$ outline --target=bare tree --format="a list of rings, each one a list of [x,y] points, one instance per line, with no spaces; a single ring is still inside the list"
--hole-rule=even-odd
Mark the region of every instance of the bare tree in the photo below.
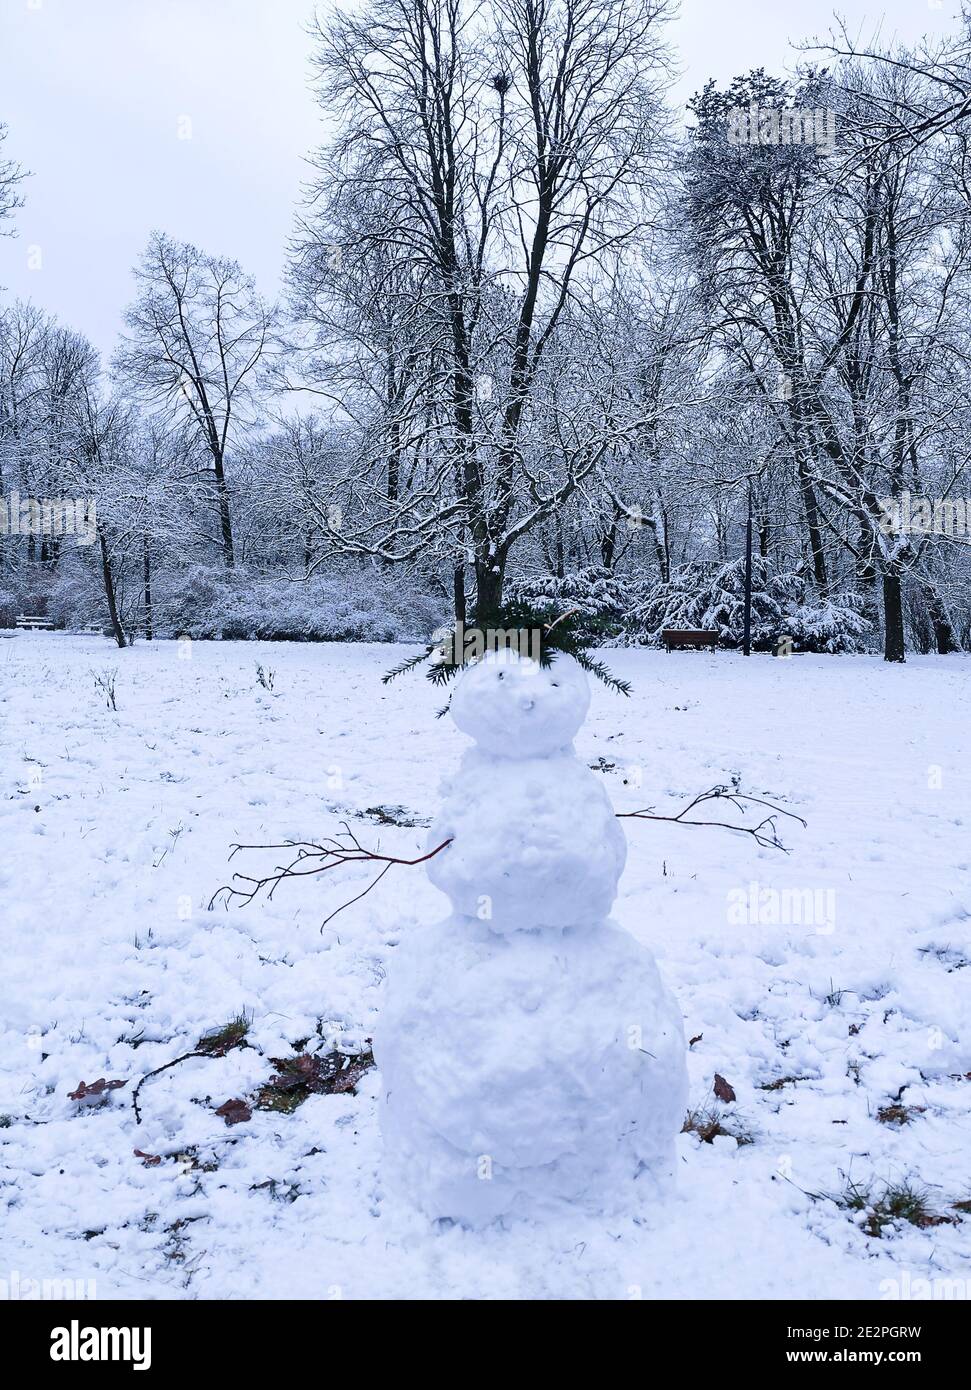
[[[22,181],[27,175],[20,165],[14,161],[0,155],[0,235],[14,235],[12,228],[2,226],[23,203],[24,199],[18,190]],[[5,123],[0,123],[0,151],[8,136],[8,128]]]
[[[817,588],[824,597],[829,586],[825,530],[856,558],[859,577],[881,582],[885,659],[905,660],[903,584],[917,557],[909,538],[888,533],[886,499],[896,497],[911,483],[916,462],[916,393],[931,343],[936,343],[963,245],[959,236],[957,261],[937,244],[943,207],[921,171],[888,147],[859,140],[874,105],[872,76],[840,93],[821,75],[809,75],[796,90],[759,72],[737,80],[722,94],[711,85],[692,103],[699,122],[688,167],[687,198],[696,254],[713,310],[713,334],[757,387],[793,461],[801,490]],[[755,146],[728,142],[725,129],[732,108],[752,105],[785,110],[841,98],[849,112],[840,159],[808,143]],[[935,260],[943,272],[935,306],[927,307],[928,267]],[[946,618],[938,601],[936,622],[941,649],[947,651]],[[883,112],[892,97],[883,84],[876,107]],[[825,515],[824,502],[835,507],[836,521]],[[906,107],[908,93],[898,90],[896,101]]]
[[[178,424],[188,419],[194,426],[209,458],[219,524],[219,538],[226,567],[236,563],[226,457],[252,395],[256,369],[275,341],[277,314],[257,296],[253,282],[234,261],[206,255],[193,246],[155,232],[135,274],[141,291],[124,318],[129,332],[115,359],[115,369],[132,391],[150,403],[164,405]]]
[[[455,610],[464,609],[463,549],[473,564],[478,612],[489,612],[500,603],[508,555],[517,541],[563,505],[603,456],[609,440],[600,426],[578,432],[579,417],[569,411],[554,429],[556,468],[529,466],[540,413],[549,432],[553,399],[565,402],[569,392],[555,391],[539,404],[540,389],[561,384],[544,367],[563,324],[592,301],[599,272],[638,236],[649,218],[647,195],[658,167],[659,87],[666,66],[661,34],[667,0],[499,0],[483,7],[462,0],[375,0],[360,14],[340,14],[317,29],[319,91],[325,110],[340,113],[342,133],[321,157],[303,249],[316,245],[344,267],[350,257],[390,256],[400,272],[407,271],[422,300],[424,331],[436,347],[423,358],[425,393],[410,389],[393,401],[401,441],[407,441],[417,463],[412,497],[393,496],[376,524],[342,535],[342,544],[391,560],[411,558],[447,531],[457,557]],[[590,388],[578,383],[576,400]]]

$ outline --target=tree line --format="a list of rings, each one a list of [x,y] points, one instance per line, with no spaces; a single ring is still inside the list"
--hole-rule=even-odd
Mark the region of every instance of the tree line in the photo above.
[[[186,585],[274,585],[283,595],[327,577],[414,590],[464,622],[498,610],[510,594],[572,594],[593,609],[607,592],[621,632],[626,609],[642,616],[634,640],[647,640],[670,615],[728,611],[750,508],[763,598],[831,651],[881,643],[886,660],[902,661],[908,648],[948,653],[971,645],[968,476],[971,65],[968,16],[936,49],[859,51],[845,36],[805,51],[793,77],[749,71],[722,88],[709,81],[689,103],[688,127],[665,100],[674,70],[668,0],[375,0],[315,22],[310,63],[330,139],[314,153],[290,243],[284,302],[268,305],[240,265],[155,231],[141,257],[118,351],[104,364],[83,337],[25,303],[0,302],[0,496],[96,498],[96,541],[80,556],[57,534],[0,535],[0,616],[52,602],[104,612],[119,645],[168,621],[185,623]],[[0,227],[11,229],[23,194],[22,169],[0,157]],[[899,524],[905,514],[948,518],[948,526]]]

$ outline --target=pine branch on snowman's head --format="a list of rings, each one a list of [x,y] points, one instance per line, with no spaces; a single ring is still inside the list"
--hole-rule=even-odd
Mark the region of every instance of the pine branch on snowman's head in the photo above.
[[[475,627],[466,627],[458,621],[454,628],[440,629],[423,651],[384,674],[383,683],[389,683],[399,675],[427,664],[426,677],[436,684],[445,685],[466,666],[473,664],[490,651],[512,650],[548,669],[559,655],[572,656],[579,666],[617,693],[627,696],[631,693],[630,684],[614,676],[604,663],[590,654],[588,639],[577,622],[578,610],[568,610],[555,617],[547,610],[537,609],[522,601],[512,601],[490,611],[477,612]]]

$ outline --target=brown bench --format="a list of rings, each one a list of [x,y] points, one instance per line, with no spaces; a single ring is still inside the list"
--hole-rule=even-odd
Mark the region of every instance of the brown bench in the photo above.
[[[48,618],[21,614],[16,616],[16,629],[25,630],[50,631],[54,628],[53,620]]]
[[[692,648],[699,649],[707,646],[714,651],[719,638],[719,632],[708,630],[687,630],[665,629],[660,633],[667,653],[676,648]]]

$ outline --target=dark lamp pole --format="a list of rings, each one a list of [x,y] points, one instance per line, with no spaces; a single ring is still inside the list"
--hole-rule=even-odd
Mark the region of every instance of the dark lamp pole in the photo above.
[[[749,479],[748,490],[748,505],[746,531],[744,610],[743,654],[749,657],[751,648],[752,586],[753,509],[752,488],[751,478]]]

